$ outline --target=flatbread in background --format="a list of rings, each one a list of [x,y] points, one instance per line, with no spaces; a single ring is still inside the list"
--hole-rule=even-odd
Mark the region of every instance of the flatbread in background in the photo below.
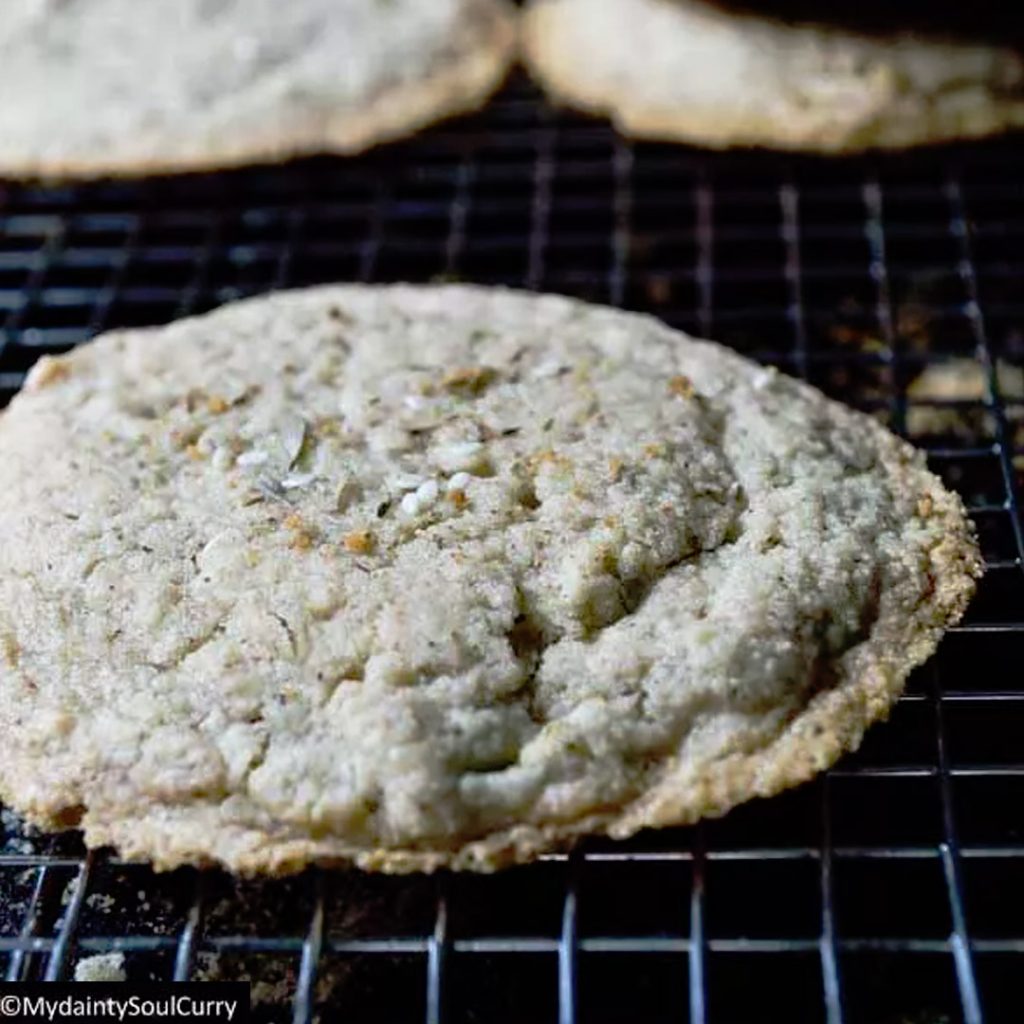
[[[513,13],[503,0],[160,0],[5,0],[0,26],[0,60],[5,84],[0,94],[0,175],[62,178],[216,168],[322,152],[351,153],[412,132],[442,117],[478,108],[504,78],[516,43]]]
[[[0,798],[39,825],[82,825],[87,841],[160,866],[216,862],[241,872],[287,873],[311,861],[349,861],[374,870],[492,869],[596,833],[625,837],[644,827],[685,823],[804,781],[859,744],[866,726],[887,714],[908,675],[964,610],[980,561],[963,507],[904,442],[810,387],[645,317],[556,297],[471,287],[337,286],[254,299],[163,328],[117,332],[38,365],[0,422]]]
[[[997,45],[902,33],[889,36],[859,33],[846,27],[822,24],[793,24],[752,13],[738,13],[701,0],[533,0],[526,13],[523,33],[526,64],[555,99],[592,113],[610,115],[622,132],[633,137],[685,142],[713,148],[752,146],[843,154],[873,148],[895,148],[984,136],[1024,124],[1024,60],[1015,52]]]
[[[989,392],[989,382],[985,366],[976,358],[954,358],[930,363],[907,386],[908,407],[906,415],[907,433],[914,439],[954,438],[958,440],[977,443],[979,438],[996,437],[997,425]],[[1024,448],[1024,366],[1011,360],[998,358],[995,367],[995,382],[998,389],[998,402],[1002,406],[1013,450]]]

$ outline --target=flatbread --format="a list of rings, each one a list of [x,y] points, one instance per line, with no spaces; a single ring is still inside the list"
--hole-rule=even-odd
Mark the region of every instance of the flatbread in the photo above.
[[[714,148],[753,146],[836,153],[876,148],[898,148],[953,139],[973,138],[1024,125],[1024,60],[1012,50],[982,43],[964,43],[903,33],[886,38],[859,34],[844,27],[786,24],[768,17],[726,11],[700,0],[534,0],[525,15],[523,34],[526,60],[534,75],[557,100],[593,113],[610,114],[621,131],[629,136],[691,143]]]
[[[470,287],[342,286],[270,295],[162,328],[111,333],[60,358],[43,358],[0,421],[0,739],[0,797],[43,826],[81,824],[89,841],[163,867],[214,861],[241,872],[290,872],[310,861],[351,861],[370,870],[491,869],[599,832],[622,838],[645,827],[689,822],[806,780],[859,743],[867,724],[886,715],[911,668],[927,657],[970,597],[980,561],[962,505],[924,466],[923,457],[875,423],[800,383],[644,317],[556,297]]]
[[[437,119],[479,107],[505,76],[515,45],[515,21],[505,0],[181,0],[140,5],[132,0],[6,0],[0,24],[0,60],[5,84],[0,99],[0,175],[74,177],[216,168],[323,152],[352,153],[413,132]]]

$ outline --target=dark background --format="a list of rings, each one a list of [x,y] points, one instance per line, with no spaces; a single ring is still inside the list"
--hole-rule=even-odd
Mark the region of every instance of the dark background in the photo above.
[[[848,27],[858,31],[881,34],[904,31],[920,32],[951,38],[983,40],[1001,43],[1020,43],[1024,38],[1024,12],[1019,4],[1002,0],[980,0],[966,3],[953,0],[708,0],[709,4],[722,10],[757,14],[795,21]]]

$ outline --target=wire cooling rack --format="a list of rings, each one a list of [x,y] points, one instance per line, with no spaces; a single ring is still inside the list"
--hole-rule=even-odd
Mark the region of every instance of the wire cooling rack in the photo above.
[[[965,496],[989,566],[972,611],[910,685],[888,724],[872,730],[861,751],[815,782],[692,829],[661,831],[626,843],[590,842],[574,853],[491,877],[386,878],[316,870],[286,882],[258,883],[187,870],[164,876],[82,849],[76,836],[26,836],[8,819],[0,848],[0,972],[10,979],[67,978],[86,957],[120,950],[128,977],[251,979],[259,1020],[508,1024],[804,1024],[1019,1024],[1024,1018],[1024,542],[1017,492],[1024,456],[1024,147],[1012,141],[846,161],[699,152],[620,140],[603,124],[553,111],[517,81],[485,112],[355,160],[307,160],[284,168],[61,188],[0,186],[0,390],[9,399],[34,360],[116,326],[159,323],[267,289],[335,280],[471,280],[557,291],[649,312],[809,380],[927,447],[933,467]]]

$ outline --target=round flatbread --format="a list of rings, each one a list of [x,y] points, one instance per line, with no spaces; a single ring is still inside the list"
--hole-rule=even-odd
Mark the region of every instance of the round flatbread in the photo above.
[[[0,60],[6,85],[0,97],[0,174],[54,177],[141,173],[213,168],[322,152],[351,153],[414,131],[442,117],[479,107],[503,78],[515,47],[515,21],[504,0],[181,0],[146,4],[143,12],[136,0],[6,0],[0,26]]]
[[[635,137],[687,142],[717,148],[756,146],[835,153],[906,146],[982,136],[1024,124],[1024,60],[1012,50],[982,43],[962,43],[904,33],[885,37],[862,35],[844,27],[786,24],[768,17],[726,11],[702,0],[534,0],[525,17],[523,37],[527,62],[536,77],[556,99],[594,113],[611,115],[622,132]]]
[[[910,669],[928,655],[969,598],[980,560],[962,507],[905,442],[805,385],[642,317],[557,297],[469,287],[343,286],[271,295],[157,329],[111,333],[60,358],[40,361],[0,422],[0,737],[0,796],[38,824],[81,824],[88,840],[160,866],[213,862],[244,872],[295,870],[309,861],[346,860],[370,869],[494,868],[595,832],[624,837],[644,827],[689,822],[805,780],[859,743],[866,725],[887,713]]]

